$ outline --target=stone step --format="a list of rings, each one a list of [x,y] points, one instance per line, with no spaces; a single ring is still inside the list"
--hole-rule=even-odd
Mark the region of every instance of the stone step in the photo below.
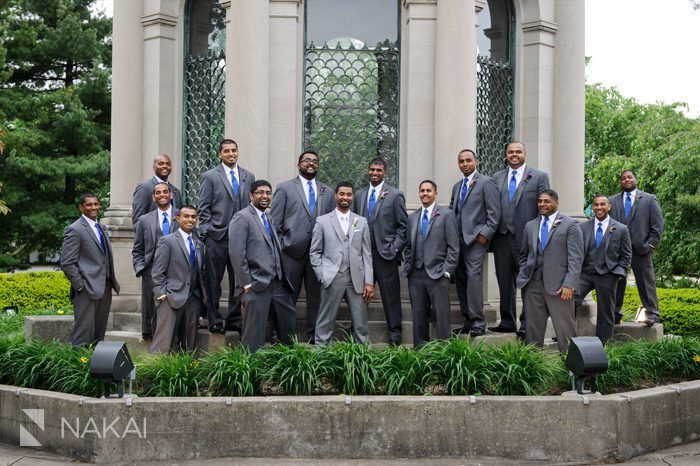
[[[125,342],[130,353],[147,352],[150,346],[150,342],[145,341],[142,339],[141,332],[111,330],[106,332],[105,337],[105,341],[121,341]]]

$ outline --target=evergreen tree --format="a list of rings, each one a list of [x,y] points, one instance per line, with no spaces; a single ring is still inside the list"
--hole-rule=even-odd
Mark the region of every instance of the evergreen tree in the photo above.
[[[110,112],[111,19],[90,10],[95,0],[7,0],[0,3],[0,129],[4,130],[5,155],[0,159],[0,180],[3,198],[11,212],[2,218],[3,226],[0,230],[0,267],[25,262],[30,251],[54,252],[60,249],[63,229],[78,216],[76,205],[81,192],[88,190],[95,191],[103,198],[108,192],[109,168]]]

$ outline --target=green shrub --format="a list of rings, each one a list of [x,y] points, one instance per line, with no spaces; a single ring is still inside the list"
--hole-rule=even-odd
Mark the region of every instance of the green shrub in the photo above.
[[[293,395],[311,395],[322,390],[321,376],[324,374],[319,350],[305,346],[295,344],[289,347],[278,345],[263,349],[255,355],[265,368],[262,376],[265,381],[277,385],[282,389],[284,394]]]
[[[465,395],[482,394],[483,386],[491,386],[490,373],[487,369],[487,364],[485,360],[485,352],[483,344],[472,345],[469,341],[458,338],[452,338],[446,341],[432,341],[422,347],[418,350],[425,368],[423,385],[427,387],[433,387],[433,392],[441,392],[443,388],[449,395]]]
[[[700,337],[700,289],[694,288],[665,289],[660,287],[657,291],[659,302],[659,310],[665,333],[683,336]],[[623,308],[623,320],[633,321],[637,308],[641,303],[636,287],[627,286],[625,290],[625,296]]]
[[[160,355],[140,355],[137,359],[137,377],[144,396],[166,397],[187,396],[200,396],[200,389],[204,387],[200,361],[194,358],[193,354],[189,352],[177,352],[172,354]]]
[[[251,357],[250,353],[245,347],[237,346],[233,348],[227,347],[216,352],[205,355],[201,360],[201,377],[206,381],[207,395],[214,396],[251,396],[259,392],[260,375],[259,364],[259,359]]]
[[[28,312],[35,309],[58,308],[73,308],[69,298],[70,284],[62,272],[26,272],[28,273],[0,274],[0,309],[9,306],[13,306],[24,312]]]
[[[324,375],[329,377],[336,389],[345,394],[352,395],[363,394],[367,395],[376,394],[379,388],[379,381],[382,368],[383,359],[380,352],[354,342],[350,336],[347,339],[322,348],[320,353],[321,365],[324,370]]]
[[[380,376],[379,383],[383,388],[383,392],[389,395],[416,395],[424,393],[422,382],[425,377],[425,365],[421,362],[420,352],[403,346],[391,346],[383,351],[382,355],[384,362]]]

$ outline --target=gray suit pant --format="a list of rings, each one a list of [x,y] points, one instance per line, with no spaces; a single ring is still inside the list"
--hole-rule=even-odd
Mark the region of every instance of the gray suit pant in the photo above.
[[[149,351],[151,354],[168,353],[178,349],[178,345],[182,348],[192,352],[196,347],[197,322],[201,306],[201,300],[195,296],[190,294],[185,304],[181,308],[173,309],[167,299],[161,302],[156,308],[157,325]]]
[[[475,241],[470,245],[461,244],[460,249],[460,260],[457,268],[455,272],[455,282],[460,305],[461,313],[465,320],[464,327],[476,330],[484,330],[485,325],[485,321],[483,313],[483,266],[486,253],[486,248],[477,241]]]
[[[106,332],[110,308],[112,300],[111,285],[109,280],[105,286],[105,292],[102,298],[97,300],[91,299],[85,289],[77,293],[72,297],[72,301],[74,308],[74,325],[71,336],[71,344],[74,346],[83,346],[93,344],[103,340]]]
[[[449,292],[449,279],[444,276],[436,280],[429,277],[424,268],[412,270],[408,277],[408,283],[412,314],[413,340],[414,348],[430,341],[429,322],[431,306],[435,313],[437,339],[448,339],[451,335],[450,305]]]
[[[291,345],[295,334],[296,312],[292,300],[292,292],[276,277],[265,290],[258,292],[251,289],[241,295],[240,299],[245,309],[245,316],[243,323],[242,344],[246,346],[253,352],[265,343],[267,330],[267,324],[271,306],[273,306],[276,314],[276,324],[279,341],[284,344]]]
[[[220,241],[216,241],[207,237],[205,241],[206,253],[205,258],[206,264],[205,285],[208,291],[209,303],[207,310],[208,314],[208,323],[210,330],[215,325],[224,325],[225,328],[230,329],[233,327],[241,328],[241,316],[240,301],[238,297],[234,297],[235,281],[233,266],[230,260],[228,248],[228,237]],[[220,301],[222,293],[221,283],[224,275],[224,271],[227,271],[229,280],[229,289],[228,312],[225,324],[219,310]]]
[[[335,325],[341,299],[344,297],[350,310],[353,330],[353,336],[356,342],[369,345],[368,320],[367,305],[362,295],[356,292],[353,286],[349,270],[344,273],[338,273],[329,286],[321,289],[320,305],[315,330],[315,345],[325,345],[330,343]]]
[[[576,336],[575,304],[573,299],[566,301],[562,300],[558,295],[550,295],[545,291],[542,279],[531,278],[529,282],[524,288],[525,300],[528,311],[528,316],[526,324],[526,343],[533,343],[539,347],[543,347],[548,317],[552,319],[560,353],[565,353],[569,343],[568,339]]]
[[[142,296],[141,303],[141,312],[142,334],[145,337],[152,337],[155,332],[157,323],[156,308],[153,294],[154,284],[151,274],[152,265],[149,265],[142,270],[141,275],[141,292]]]
[[[398,259],[387,260],[382,257],[377,250],[372,248],[372,258],[374,277],[379,286],[385,318],[388,326],[390,342],[400,343],[401,339],[402,323],[402,315],[400,293],[400,280],[398,268]]]
[[[299,260],[282,253],[282,262],[285,273],[291,283],[293,290],[293,301],[296,306],[301,289],[303,279],[306,293],[306,319],[306,334],[308,339],[313,339],[315,334],[315,326],[319,309],[320,291],[320,284],[313,270],[308,254]]]
[[[512,233],[502,234],[496,233],[493,238],[493,251],[496,276],[499,288],[500,304],[500,315],[501,319],[499,325],[515,332],[516,328],[516,317],[517,313],[516,304],[516,280],[519,270],[519,265],[520,245],[516,244],[515,237]],[[525,317],[525,313],[526,305],[523,291],[523,307],[520,319],[520,329],[526,328]]]
[[[660,319],[654,269],[652,259],[653,254],[639,255],[633,251],[631,265],[641,302],[646,311],[647,318]],[[615,308],[616,316],[621,318],[622,314],[621,310],[624,302],[624,293],[626,284],[626,280],[621,280],[618,286]]]
[[[595,289],[597,298],[596,335],[604,343],[608,341],[613,335],[615,318],[614,313],[616,297],[618,290],[618,281],[624,282],[619,275],[609,273],[602,275],[594,272],[590,274],[582,272],[580,276],[578,289],[575,296],[575,307],[578,308],[588,294]]]

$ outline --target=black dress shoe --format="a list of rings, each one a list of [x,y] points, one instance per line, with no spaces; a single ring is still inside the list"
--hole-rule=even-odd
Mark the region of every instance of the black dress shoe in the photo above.
[[[646,319],[642,322],[648,327],[652,327],[655,324],[660,322],[656,319],[648,319],[650,318]]]
[[[520,329],[515,332],[517,337],[522,340],[524,341],[525,339],[525,335],[526,335],[524,330]]]
[[[515,329],[512,329],[498,325],[499,326],[488,327],[488,330],[493,332],[502,333],[517,333]]]
[[[209,329],[210,333],[215,334],[224,334],[225,332],[224,328],[222,325],[218,324],[213,326]]]
[[[241,327],[237,325],[231,325],[229,326],[225,326],[225,331],[228,331],[237,332],[241,333],[242,331]]]
[[[486,333],[484,329],[472,329],[469,333],[471,337],[483,336]]]
[[[621,324],[621,317],[617,317],[616,315],[614,322],[615,325],[617,325]]]
[[[459,335],[466,334],[470,333],[471,329],[471,327],[465,326],[462,327],[457,329],[455,329],[451,332],[455,335]]]
[[[400,346],[400,340],[392,339],[389,341],[389,345],[392,346]]]

